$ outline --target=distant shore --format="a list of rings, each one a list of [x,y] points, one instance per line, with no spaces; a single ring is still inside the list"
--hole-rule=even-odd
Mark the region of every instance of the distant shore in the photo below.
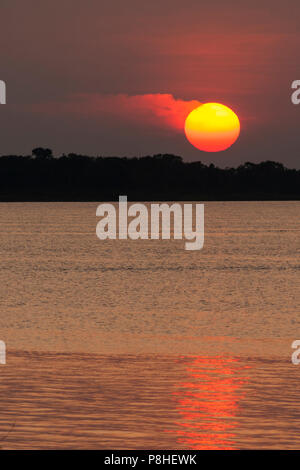
[[[154,197],[150,198],[140,197],[132,197],[128,196],[128,201],[149,203],[154,202],[207,202],[268,202],[266,201],[275,202],[287,202],[300,201],[300,197],[292,197],[281,198],[276,195],[268,195],[266,196],[262,195],[261,197],[245,198],[239,197],[224,199],[218,198],[198,197],[180,197],[182,198],[174,197]],[[97,203],[102,202],[106,202],[117,203],[119,195],[112,197],[72,197],[68,198],[64,196],[50,197],[37,196],[35,197],[28,197],[22,198],[17,196],[15,197],[0,197],[0,203],[18,203],[50,202],[93,202]]]
[[[269,160],[258,163],[247,162],[235,168],[230,167],[222,169],[212,164],[206,165],[201,162],[184,162],[181,157],[167,154],[132,158],[120,157],[92,157],[84,155],[71,154],[54,157],[50,149],[38,148],[33,150],[31,156],[16,156],[12,155],[0,157],[0,202],[69,202],[118,201],[119,195],[127,195],[129,201],[277,201],[300,200],[300,170],[286,168],[283,164]]]

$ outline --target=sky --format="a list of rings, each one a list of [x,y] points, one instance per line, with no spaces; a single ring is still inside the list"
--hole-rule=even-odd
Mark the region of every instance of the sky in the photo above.
[[[300,121],[300,107],[291,103],[291,83],[300,77],[300,34],[299,30],[300,2],[296,0],[257,0],[238,2],[234,0],[164,0],[151,2],[142,0],[42,0],[1,0],[0,63],[0,79],[5,81],[7,86],[7,105],[0,105],[0,154],[30,154],[34,146],[50,147],[56,155],[73,152],[91,155],[103,155],[138,156],[165,153],[180,155],[187,161],[211,162],[222,167],[240,164],[249,161],[276,160],[290,167],[299,167],[300,134],[298,128]],[[197,150],[186,139],[183,129],[185,116],[195,105],[211,101],[219,102],[231,107],[241,120],[241,134],[236,143],[224,152],[210,153]]]

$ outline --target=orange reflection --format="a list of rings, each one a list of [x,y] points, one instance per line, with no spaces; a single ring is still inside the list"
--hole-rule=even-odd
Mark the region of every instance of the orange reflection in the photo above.
[[[177,442],[181,447],[189,449],[234,449],[235,430],[237,426],[239,403],[243,396],[242,387],[248,381],[244,371],[249,367],[240,364],[238,359],[218,357],[214,358],[196,357],[186,364],[187,380],[179,384],[173,395],[177,403],[176,408],[180,418],[174,423],[173,430],[167,431],[176,435]]]

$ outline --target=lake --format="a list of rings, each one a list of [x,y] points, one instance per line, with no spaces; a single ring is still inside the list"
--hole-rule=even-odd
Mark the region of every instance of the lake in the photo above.
[[[182,240],[99,240],[96,236],[96,203],[0,203],[0,300],[0,339],[6,342],[7,365],[0,365],[0,445],[6,449],[94,448],[103,449],[252,449],[273,448],[296,449],[300,447],[300,367],[291,363],[292,341],[300,339],[299,322],[300,290],[300,202],[207,202],[205,206],[205,247],[199,251],[185,251]]]

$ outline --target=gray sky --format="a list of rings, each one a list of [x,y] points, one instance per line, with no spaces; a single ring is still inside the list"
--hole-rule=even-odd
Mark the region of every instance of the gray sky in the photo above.
[[[162,0],[158,2],[112,0],[108,1],[92,0],[2,0],[0,10],[2,21],[0,36],[1,42],[1,67],[0,78],[7,83],[7,105],[0,105],[0,154],[20,153],[27,154],[36,146],[50,146],[56,154],[73,152],[106,155],[142,155],[167,152],[182,155],[184,159],[215,163],[221,166],[234,165],[247,161],[278,160],[289,166],[299,167],[300,134],[298,128],[300,121],[300,106],[293,105],[290,98],[292,81],[300,78],[300,34],[299,29],[300,5],[297,0],[277,1],[266,0],[242,2],[219,0],[202,1],[198,0]],[[193,99],[201,102],[216,101],[230,106],[239,116],[241,123],[241,134],[237,142],[225,152],[207,153],[194,149],[186,139],[182,128],[175,123],[177,114]]]

